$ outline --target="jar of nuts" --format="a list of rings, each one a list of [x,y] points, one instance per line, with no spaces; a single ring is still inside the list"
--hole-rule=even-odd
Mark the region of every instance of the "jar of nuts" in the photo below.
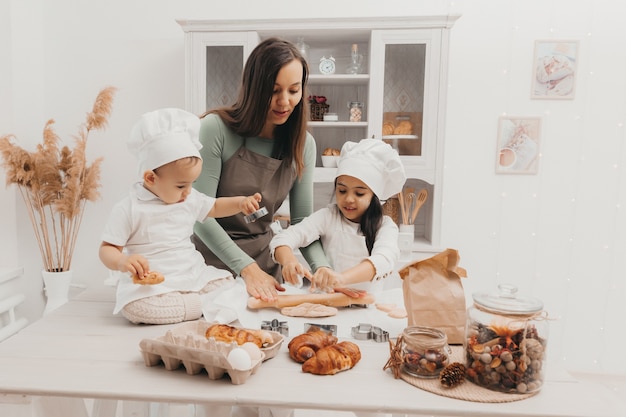
[[[464,346],[467,374],[467,379],[482,387],[495,391],[516,394],[530,393],[540,390],[544,380],[548,325],[542,302],[534,298],[517,298],[517,287],[510,285],[500,285],[498,293],[473,293],[474,305],[469,307],[467,313],[466,335]]]
[[[364,103],[356,101],[353,101],[348,103],[349,113],[349,118],[350,122],[360,122],[362,119]]]
[[[417,326],[410,326],[405,329],[402,334],[402,370],[409,375],[426,378],[433,378],[437,377],[442,369],[449,364],[450,360],[451,350],[447,343],[447,335],[441,330],[429,327]]]

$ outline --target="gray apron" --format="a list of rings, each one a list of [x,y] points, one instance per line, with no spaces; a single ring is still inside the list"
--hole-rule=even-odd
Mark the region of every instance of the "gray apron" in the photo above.
[[[275,214],[286,198],[296,179],[296,174],[291,164],[285,161],[258,154],[247,149],[244,144],[223,164],[220,181],[215,197],[240,196],[248,196],[260,191],[262,196],[261,207],[265,206],[269,213],[252,223],[246,224],[241,214],[216,220],[240,248],[257,262],[260,268],[282,283],[281,267],[270,258],[269,243],[273,236],[270,226]],[[193,235],[192,240],[205,259],[205,264],[233,271],[220,260],[197,236]]]

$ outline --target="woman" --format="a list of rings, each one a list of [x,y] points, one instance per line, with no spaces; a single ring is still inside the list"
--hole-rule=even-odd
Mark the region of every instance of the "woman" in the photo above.
[[[275,213],[289,194],[291,222],[296,224],[313,212],[313,178],[316,155],[315,140],[306,130],[308,110],[304,97],[308,75],[308,67],[306,61],[292,43],[276,38],[270,38],[260,43],[251,53],[244,68],[239,96],[233,105],[212,110],[202,116],[200,139],[203,146],[201,153],[204,163],[202,173],[195,185],[197,190],[214,197],[248,195],[260,190],[263,205],[268,209],[268,214],[249,224],[239,215],[220,219],[210,219],[195,227],[194,243],[209,265],[230,270],[244,279],[249,294],[265,301],[275,301],[278,291],[283,291],[280,267],[270,258],[269,243],[273,236],[270,226]],[[318,241],[301,251],[313,271],[329,264]]]

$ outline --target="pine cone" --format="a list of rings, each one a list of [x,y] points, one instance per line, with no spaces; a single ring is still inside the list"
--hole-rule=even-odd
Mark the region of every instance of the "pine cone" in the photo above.
[[[453,387],[462,383],[465,379],[466,372],[466,368],[463,364],[458,362],[454,362],[445,367],[440,373],[439,378],[442,385],[449,388]]]

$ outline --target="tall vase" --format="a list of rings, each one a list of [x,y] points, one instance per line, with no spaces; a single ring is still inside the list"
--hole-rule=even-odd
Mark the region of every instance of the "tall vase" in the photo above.
[[[45,315],[55,310],[59,307],[68,302],[69,298],[69,292],[72,276],[72,271],[52,272],[43,270],[42,275],[44,283],[44,291],[47,298],[46,306],[43,314]]]

